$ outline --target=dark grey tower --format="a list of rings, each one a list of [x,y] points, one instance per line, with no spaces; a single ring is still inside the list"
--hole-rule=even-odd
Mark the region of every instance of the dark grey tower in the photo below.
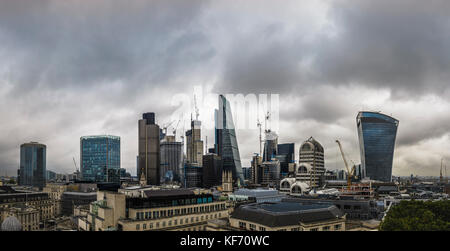
[[[143,113],[143,119],[139,120],[138,125],[138,135],[139,141],[138,145],[139,157],[139,170],[138,177],[141,177],[141,173],[144,172],[148,185],[160,185],[160,130],[159,126],[155,122],[155,113]]]

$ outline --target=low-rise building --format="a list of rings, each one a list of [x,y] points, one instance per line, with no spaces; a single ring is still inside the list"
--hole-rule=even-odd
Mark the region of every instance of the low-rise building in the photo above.
[[[216,200],[212,194],[206,190],[192,189],[162,189],[160,190],[143,190],[143,196],[137,197],[128,197],[121,193],[99,191],[97,194],[97,201],[90,204],[90,211],[86,217],[79,216],[78,225],[79,229],[83,230],[106,231],[104,230],[135,231],[168,230],[170,231],[185,230],[191,231],[194,230],[205,230],[208,220],[224,218],[228,218],[228,213],[227,202],[222,200]]]
[[[229,229],[248,231],[345,231],[345,214],[332,204],[328,203],[306,203],[286,202],[266,203],[257,203],[245,204],[235,208],[229,219]],[[213,226],[208,229],[213,229]]]

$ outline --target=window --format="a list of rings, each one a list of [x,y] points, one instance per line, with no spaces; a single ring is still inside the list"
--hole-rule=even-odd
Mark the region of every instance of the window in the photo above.
[[[180,224],[183,224],[183,219],[180,219]]]
[[[320,229],[316,228],[311,228],[310,231],[318,231]]]
[[[143,224],[143,229],[145,230],[147,225],[145,224]]]
[[[164,220],[162,223],[162,227],[165,227],[166,226],[166,222]]]
[[[291,231],[300,231],[300,228],[292,228]]]
[[[337,225],[335,225],[334,228],[336,230],[340,230],[341,229],[341,225],[339,224]]]
[[[325,226],[321,229],[324,231],[330,231],[330,226]]]
[[[150,223],[149,226],[151,230],[153,227],[153,223]]]
[[[261,227],[260,225],[259,230],[260,231],[266,231],[266,228],[265,227]]]
[[[351,208],[351,206],[349,205],[344,205],[344,209],[346,210],[350,210]]]
[[[174,225],[177,225],[178,221],[176,220],[174,220]]]
[[[136,230],[140,230],[140,225],[138,223],[136,226]]]
[[[249,224],[250,231],[251,230],[256,230],[256,225],[254,224]]]
[[[239,222],[239,228],[244,229],[246,229],[246,223],[244,222]]]

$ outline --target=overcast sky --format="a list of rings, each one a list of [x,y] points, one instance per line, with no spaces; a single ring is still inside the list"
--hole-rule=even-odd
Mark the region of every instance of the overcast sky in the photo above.
[[[136,168],[138,118],[145,112],[155,112],[159,124],[168,123],[177,107],[170,103],[175,93],[192,94],[194,86],[211,87],[213,93],[250,94],[280,94],[279,143],[296,142],[296,160],[300,143],[313,136],[325,147],[326,169],[343,169],[343,164],[335,140],[340,139],[349,158],[359,164],[360,158],[355,118],[359,110],[381,111],[400,120],[394,159],[393,175],[439,175],[441,157],[450,162],[450,14],[450,0],[420,0],[291,1],[261,0],[227,1],[163,0],[159,1],[73,0],[0,0],[0,175],[15,175],[19,164],[20,144],[31,141],[47,144],[47,169],[63,173],[74,172],[72,156],[79,162],[79,138],[86,135],[107,134],[121,136],[121,165],[134,175]],[[237,130],[238,141],[243,166],[250,166],[251,155],[259,151],[258,130]],[[210,148],[214,138],[212,130],[205,130]],[[201,107],[202,116],[213,111],[213,107]]]

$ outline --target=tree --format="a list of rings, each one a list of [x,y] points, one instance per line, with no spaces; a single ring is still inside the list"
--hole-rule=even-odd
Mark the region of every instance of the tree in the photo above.
[[[410,201],[402,201],[397,205],[393,206],[386,216],[380,227],[380,231],[450,231],[450,200],[436,201],[418,201],[412,200]]]

